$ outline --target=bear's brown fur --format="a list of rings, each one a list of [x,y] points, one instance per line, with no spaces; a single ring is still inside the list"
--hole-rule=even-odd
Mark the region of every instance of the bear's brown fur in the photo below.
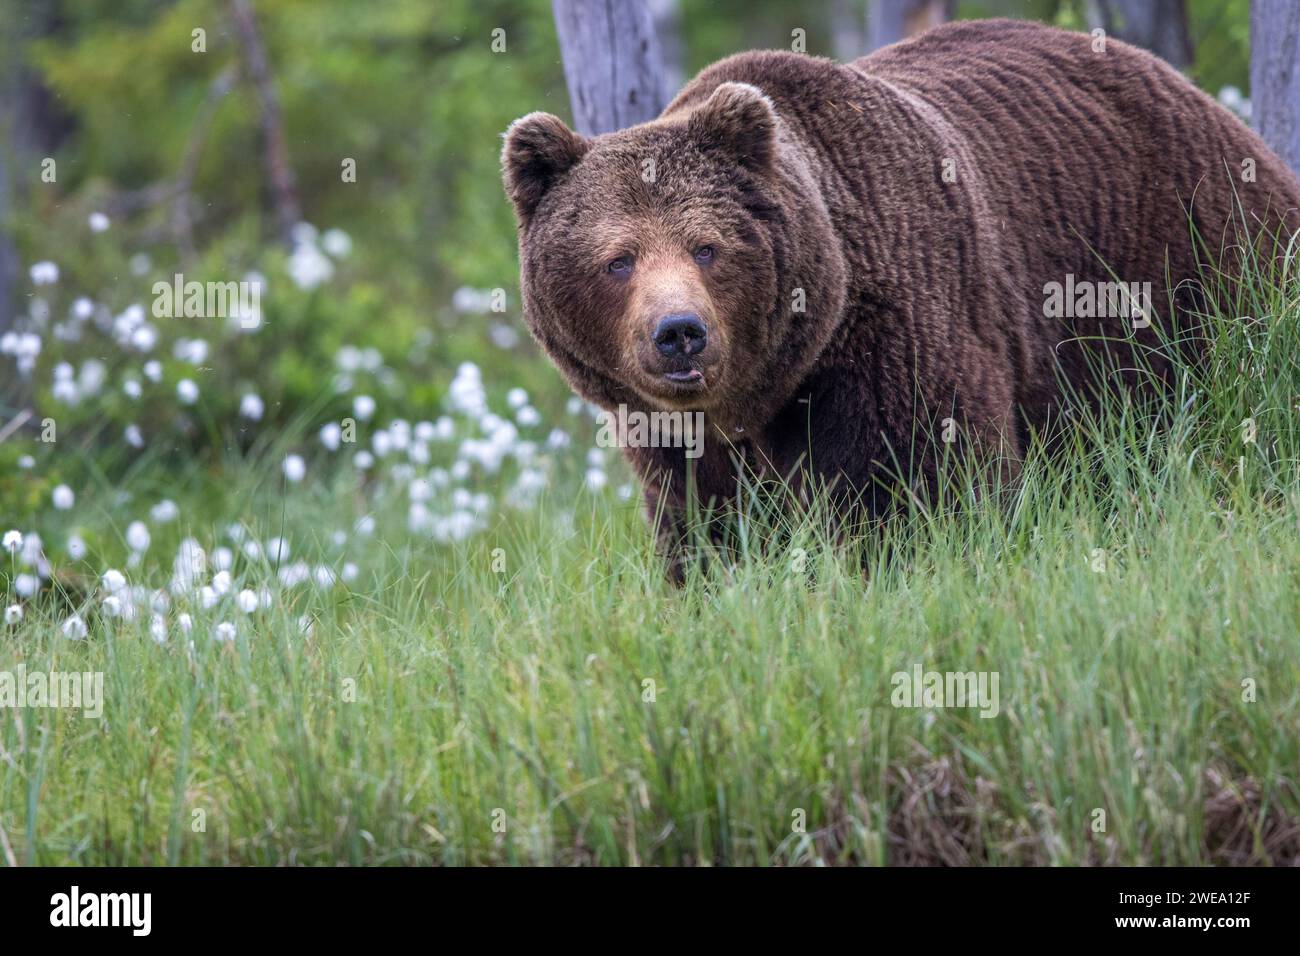
[[[953,24],[847,64],[779,51],[735,55],[704,70],[650,123],[588,140],[548,114],[530,113],[507,131],[503,160],[506,186],[518,214],[524,315],[536,338],[579,393],[606,409],[704,411],[709,426],[703,457],[692,463],[679,448],[631,448],[626,452],[645,483],[649,511],[665,506],[664,543],[677,547],[690,477],[703,501],[734,497],[740,464],[761,465],[783,476],[823,478],[869,515],[888,510],[881,479],[902,475],[918,486],[933,483],[940,458],[934,439],[944,418],[959,423],[957,448],[1000,450],[1012,471],[1033,429],[1046,426],[1063,404],[1062,381],[1085,392],[1096,370],[1094,337],[1155,344],[1159,319],[1135,331],[1127,316],[1070,320],[1044,314],[1048,283],[1150,283],[1157,316],[1194,306],[1197,266],[1187,216],[1212,247],[1237,240],[1241,213],[1254,229],[1299,228],[1300,184],[1256,135],[1164,62],[1128,45],[1022,22],[978,21]],[[695,356],[663,359],[650,340],[660,318],[681,313],[696,314],[708,329],[707,346]]]

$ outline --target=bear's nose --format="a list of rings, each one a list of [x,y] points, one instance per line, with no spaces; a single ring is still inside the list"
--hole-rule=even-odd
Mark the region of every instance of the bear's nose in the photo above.
[[[667,315],[659,322],[652,337],[659,352],[665,356],[684,355],[688,356],[696,354],[703,350],[707,343],[707,328],[697,315],[689,313]]]

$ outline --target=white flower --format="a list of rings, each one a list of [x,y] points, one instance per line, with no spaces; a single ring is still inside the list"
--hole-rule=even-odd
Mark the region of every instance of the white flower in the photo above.
[[[11,625],[15,624],[21,621],[23,616],[23,608],[19,605],[15,604],[7,607],[5,611],[5,623]]]
[[[306,614],[299,616],[298,623],[299,631],[305,636],[309,638],[313,636],[314,630],[314,623]]]
[[[340,444],[342,436],[342,430],[339,424],[331,422],[323,426],[318,434],[321,442],[328,450],[333,451],[337,450]]]
[[[32,265],[30,269],[30,276],[33,283],[37,285],[45,285],[57,283],[59,279],[59,268],[55,263],[48,261],[41,261]]]
[[[355,455],[353,461],[356,468],[363,471],[368,470],[374,465],[374,456],[366,450],[362,450]]]
[[[331,228],[321,235],[321,245],[328,254],[336,258],[343,258],[348,256],[351,250],[352,244],[351,240],[347,233],[337,228]]]
[[[230,548],[222,546],[214,549],[212,555],[212,567],[218,571],[227,571],[233,566],[233,553]]]
[[[115,594],[111,594],[104,598],[102,603],[105,614],[110,617],[123,617],[123,608],[122,599]]]
[[[290,553],[288,543],[279,537],[275,537],[268,540],[265,545],[268,560],[274,563],[281,562],[288,560]]]
[[[168,523],[175,520],[179,517],[179,508],[174,502],[169,499],[163,499],[150,509],[150,516],[152,521],[159,524],[164,523]]]
[[[32,565],[40,563],[43,557],[43,541],[39,534],[32,532],[23,537],[20,559],[24,564]]]
[[[128,527],[126,533],[126,543],[133,552],[144,552],[150,547],[151,537],[147,527],[142,521],[134,521]]]
[[[126,586],[126,580],[124,576],[121,572],[114,569],[110,569],[103,574],[101,581],[103,588],[111,594],[116,593],[121,590]]]
[[[123,392],[130,398],[134,400],[140,398],[144,392],[138,379],[130,378],[123,383]]]
[[[21,532],[14,530],[8,530],[3,537],[3,548],[11,554],[17,554],[22,547],[23,539]]]
[[[173,356],[194,365],[202,365],[207,359],[209,352],[208,343],[202,339],[179,338],[173,345]]]
[[[178,626],[183,633],[187,634],[191,632],[193,624],[191,616],[187,613],[180,613],[177,618],[177,622]]]
[[[192,538],[187,538],[180,543],[173,566],[173,589],[187,590],[195,578],[205,572],[207,565],[207,555],[203,548]]]
[[[79,535],[75,535],[70,536],[67,542],[66,549],[70,558],[78,561],[85,557],[87,551],[87,547],[83,539]]]
[[[344,562],[341,572],[341,579],[346,583],[350,583],[356,580],[359,574],[359,568],[355,563],[349,562]]]
[[[163,369],[161,363],[157,360],[149,360],[143,367],[143,371],[146,377],[152,382],[157,383],[161,381]]]
[[[236,628],[234,624],[229,622],[222,622],[216,625],[213,634],[216,640],[223,642],[228,642],[234,640],[236,633]]]
[[[354,530],[359,536],[366,537],[373,535],[376,525],[375,519],[371,516],[367,515],[362,517],[355,523]]]
[[[370,395],[359,395],[354,398],[353,405],[353,410],[356,417],[362,421],[367,421],[374,415],[376,408],[376,402]]]
[[[287,480],[292,483],[298,483],[302,481],[305,476],[305,464],[302,457],[295,454],[290,454],[284,459],[283,466],[283,471]]]
[[[94,302],[87,297],[82,296],[76,299],[73,304],[72,309],[72,316],[78,320],[84,321],[90,318],[94,312]]]
[[[33,456],[24,453],[18,460],[18,467],[24,470],[32,470],[35,466],[35,460]]]
[[[528,393],[522,388],[517,387],[511,389],[507,395],[507,404],[513,409],[519,409],[528,404]]]
[[[144,447],[144,440],[142,432],[136,424],[132,423],[125,428],[124,433],[124,438],[129,445],[138,449]]]
[[[330,587],[335,583],[336,576],[333,570],[325,565],[318,565],[314,570],[314,579],[317,587],[324,589]]]
[[[474,363],[464,362],[458,368],[457,373],[449,388],[449,396],[455,409],[473,417],[480,417],[487,411],[486,394],[482,384],[480,371]]]
[[[75,505],[75,493],[65,484],[60,484],[52,491],[52,502],[54,507],[59,510],[69,510]]]
[[[146,324],[136,329],[131,333],[130,342],[135,349],[141,352],[149,352],[157,345],[158,333],[154,326]]]
[[[264,404],[261,398],[257,395],[253,393],[247,393],[242,397],[240,405],[240,415],[245,418],[255,421],[260,421],[264,413]]]
[[[165,618],[160,614],[154,614],[151,619],[150,628],[150,633],[153,640],[157,643],[161,644],[166,642],[168,635],[168,630]]]
[[[541,423],[541,415],[534,407],[526,405],[518,410],[516,419],[520,426],[527,427],[533,427]]]
[[[14,580],[14,588],[16,593],[21,597],[27,598],[32,596],[40,589],[40,578],[36,575],[24,573],[16,576]]]
[[[606,486],[608,479],[604,470],[594,467],[588,469],[585,476],[584,482],[587,488],[593,491],[598,491]]]
[[[183,404],[192,405],[198,400],[199,394],[199,388],[191,379],[182,379],[177,384],[177,394],[178,398]]]
[[[199,599],[201,604],[204,609],[209,609],[215,606],[220,600],[220,594],[211,586],[206,585],[199,589]]]
[[[93,233],[101,233],[109,229],[110,225],[109,217],[101,212],[97,211],[91,213],[88,218],[89,227]]]
[[[281,565],[277,573],[281,585],[285,587],[294,587],[306,581],[310,575],[310,567],[304,562],[293,562],[295,563]]]
[[[73,615],[66,619],[61,626],[62,633],[70,639],[75,640],[84,639],[87,635],[87,629],[85,623],[79,616]]]
[[[296,285],[305,290],[310,290],[332,277],[334,270],[333,264],[312,242],[299,242],[288,259],[288,269],[290,277]]]
[[[212,583],[212,587],[218,595],[223,595],[229,592],[233,586],[233,582],[232,577],[229,571],[223,570],[218,572],[213,576]]]
[[[252,589],[242,589],[237,596],[237,605],[242,612],[246,614],[252,614],[258,607],[259,602],[257,594]]]

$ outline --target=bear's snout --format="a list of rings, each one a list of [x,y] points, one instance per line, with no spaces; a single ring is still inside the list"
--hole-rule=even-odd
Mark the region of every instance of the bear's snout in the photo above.
[[[665,316],[659,321],[652,334],[652,339],[658,352],[666,357],[691,356],[700,352],[706,347],[708,332],[705,323],[695,313],[678,313]]]

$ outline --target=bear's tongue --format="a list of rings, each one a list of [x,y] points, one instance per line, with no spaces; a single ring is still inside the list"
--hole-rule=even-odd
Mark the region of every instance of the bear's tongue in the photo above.
[[[686,383],[698,381],[703,377],[702,372],[697,369],[689,369],[680,371],[674,371],[666,373],[664,377],[673,382]]]

